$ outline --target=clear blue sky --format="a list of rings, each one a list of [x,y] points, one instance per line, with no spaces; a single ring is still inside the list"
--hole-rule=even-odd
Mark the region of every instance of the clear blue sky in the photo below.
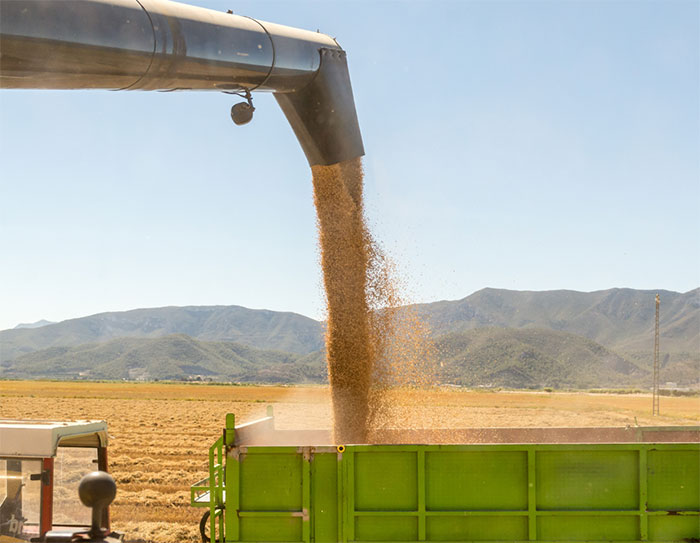
[[[413,301],[460,298],[484,287],[541,290],[565,288],[588,291],[613,287],[658,288],[685,292],[700,285],[700,216],[699,1],[425,2],[224,2],[200,0],[190,3],[329,33],[347,50],[365,148],[367,210],[376,235],[395,258]],[[228,116],[233,97],[214,93],[0,91],[0,329],[40,319],[59,320],[105,311],[169,305],[229,304],[293,311],[319,318],[323,307],[310,176],[303,153],[271,95],[257,94],[255,120],[246,127],[235,127]]]

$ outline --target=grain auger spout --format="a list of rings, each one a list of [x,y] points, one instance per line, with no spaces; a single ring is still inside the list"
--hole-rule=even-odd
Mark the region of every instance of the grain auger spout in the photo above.
[[[252,118],[252,92],[272,91],[296,134],[310,165],[328,165],[362,156],[364,151],[355,108],[345,54],[335,40],[327,35],[164,0],[1,0],[0,5],[0,87],[23,89],[76,89],[221,91],[241,95],[246,101],[232,107],[231,116],[236,124],[243,124]]]

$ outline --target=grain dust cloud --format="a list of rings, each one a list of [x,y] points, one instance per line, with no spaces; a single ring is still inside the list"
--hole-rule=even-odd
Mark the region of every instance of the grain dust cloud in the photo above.
[[[400,413],[391,405],[389,388],[431,385],[434,379],[433,348],[428,329],[413,311],[405,306],[392,264],[370,233],[364,213],[362,164],[359,158],[328,166],[312,166],[315,205],[317,213],[320,249],[327,308],[326,354],[333,406],[335,439],[337,443],[371,443],[375,431],[391,426]]]

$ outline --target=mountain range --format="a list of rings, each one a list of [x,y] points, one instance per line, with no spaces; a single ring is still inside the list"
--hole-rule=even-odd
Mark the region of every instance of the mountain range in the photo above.
[[[323,323],[295,313],[255,310],[237,306],[187,306],[183,307],[169,307],[102,313],[90,316],[68,320],[38,328],[13,329],[0,331],[0,362],[11,360],[19,355],[51,347],[65,347],[91,343],[101,343],[117,338],[157,338],[174,334],[182,334],[205,341],[234,342],[256,348],[306,354],[323,348]]]
[[[651,353],[653,348],[655,319],[655,296],[659,293],[661,301],[660,322],[660,335],[663,339],[663,347],[666,352],[698,352],[700,348],[700,288],[684,293],[659,290],[612,289],[587,293],[567,290],[541,291],[520,291],[486,288],[458,301],[443,301],[414,306],[430,324],[435,334],[454,332],[483,327],[543,328],[576,334],[597,342],[609,348],[625,352],[646,351]]]
[[[439,381],[469,386],[554,387],[643,386],[649,382],[654,338],[654,296],[661,295],[660,339],[662,358],[662,380],[689,386],[700,384],[700,288],[689,292],[613,289],[588,293],[565,290],[534,292],[486,288],[457,301],[442,301],[411,306],[432,328],[440,364]],[[247,382],[322,382],[325,378],[323,347],[324,323],[297,314],[249,309],[238,306],[192,306],[143,309],[99,314],[34,328],[23,328],[0,331],[0,378],[54,378],[169,379],[201,378]]]

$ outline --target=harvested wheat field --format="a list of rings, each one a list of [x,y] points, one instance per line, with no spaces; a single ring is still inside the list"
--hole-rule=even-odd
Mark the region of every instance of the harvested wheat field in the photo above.
[[[105,419],[110,429],[110,466],[118,485],[118,494],[112,509],[113,527],[127,534],[127,541],[168,543],[198,541],[198,521],[203,510],[189,507],[189,485],[206,476],[208,446],[220,435],[226,412],[234,412],[240,422],[264,416],[266,405],[273,405],[278,429],[332,429],[332,413],[329,390],[325,387],[269,387],[134,383],[12,382],[0,382],[0,418]],[[391,404],[397,412],[393,418],[404,428],[439,427],[596,426],[654,425],[700,425],[700,398],[661,397],[662,416],[651,418],[651,397],[647,395],[519,392],[480,392],[451,389],[424,391],[391,391]]]

